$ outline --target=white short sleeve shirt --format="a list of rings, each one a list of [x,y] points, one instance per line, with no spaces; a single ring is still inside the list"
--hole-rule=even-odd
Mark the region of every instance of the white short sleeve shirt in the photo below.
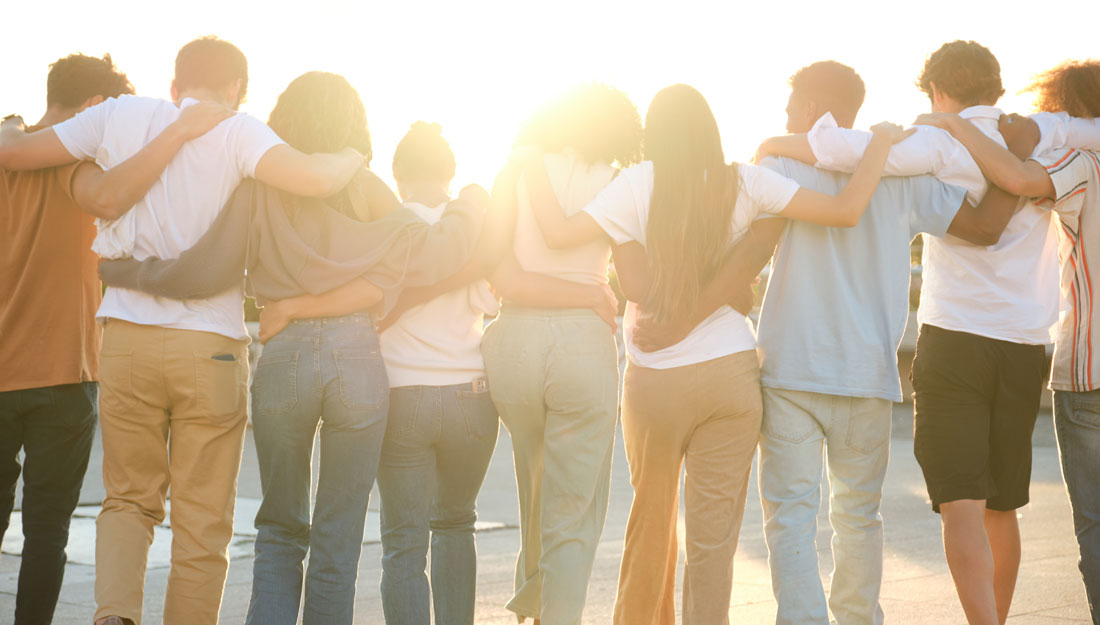
[[[755,334],[751,321],[728,306],[723,306],[700,324],[680,343],[656,352],[647,353],[637,349],[632,340],[638,314],[637,305],[631,301],[627,306],[624,322],[624,335],[628,357],[637,365],[658,369],[665,369],[698,363],[755,348]],[[654,182],[654,165],[649,160],[623,171],[584,209],[618,246],[634,240],[645,246],[650,204]],[[754,218],[761,213],[777,214],[784,210],[800,187],[795,182],[773,171],[742,163],[738,168],[741,182],[732,217],[731,244],[743,236]]]
[[[184,145],[148,192],[129,212],[133,225],[132,256],[139,260],[152,257],[171,260],[200,240],[242,179],[254,176],[256,165],[267,151],[284,142],[266,125],[247,114],[238,114],[222,122],[206,134]],[[196,101],[187,99],[178,107],[171,101],[125,95],[88,109],[53,128],[63,145],[75,158],[94,159],[113,167],[136,153],[179,117],[180,111]],[[237,339],[248,338],[244,325],[242,288],[237,286],[209,299],[180,301],[157,297],[138,291],[108,287],[96,319],[115,318],[146,325],[212,332]]]

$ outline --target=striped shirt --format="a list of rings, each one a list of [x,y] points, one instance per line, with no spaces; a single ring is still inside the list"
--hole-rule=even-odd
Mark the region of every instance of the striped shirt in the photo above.
[[[1093,307],[1094,283],[1091,276],[1090,262],[1100,262],[1100,156],[1096,152],[1073,149],[1057,149],[1034,159],[1046,168],[1055,189],[1055,199],[1038,202],[1039,207],[1055,211],[1058,217],[1060,273],[1060,286],[1063,302],[1054,354],[1050,388],[1062,391],[1085,392],[1100,389],[1100,350],[1093,342],[1091,331],[1096,324],[1100,340],[1100,307]],[[1100,275],[1100,264],[1094,267]]]

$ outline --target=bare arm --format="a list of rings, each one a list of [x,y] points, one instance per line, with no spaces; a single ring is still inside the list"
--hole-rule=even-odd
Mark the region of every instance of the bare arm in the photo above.
[[[607,235],[599,225],[587,212],[581,211],[567,217],[559,203],[551,185],[545,165],[545,161],[541,158],[530,158],[530,164],[524,171],[527,190],[533,213],[548,247],[555,249],[565,249],[575,247]]]
[[[810,165],[816,165],[818,160],[813,151],[807,133],[799,133],[772,137],[765,140],[759,147],[753,159],[754,164],[768,156],[784,157],[791,158]]]
[[[638,303],[643,302],[648,294],[651,282],[648,261],[645,250],[641,243],[632,241],[625,244],[612,246],[613,261],[620,288],[628,300]]]
[[[634,342],[641,349],[648,352],[663,349],[680,342],[694,328],[727,303],[738,302],[742,307],[734,308],[744,315],[751,311],[751,304],[744,310],[744,294],[771,258],[778,242],[787,225],[787,219],[770,218],[753,221],[748,233],[735,244],[718,272],[702,291],[695,311],[690,317],[661,324],[644,315],[640,316],[634,335]]]
[[[26,133],[22,118],[12,117],[0,124],[0,169],[15,170],[30,170],[63,165],[78,161],[65,147],[52,129],[48,128],[32,133]]]
[[[503,300],[523,306],[541,308],[588,308],[596,312],[611,328],[613,332],[617,329],[618,300],[608,285],[591,285],[578,283],[537,273],[524,271],[512,253],[506,253],[490,278],[493,289]]]
[[[119,217],[140,201],[160,176],[182,146],[191,140],[204,134],[225,119],[233,115],[233,111],[223,106],[208,102],[200,102],[183,110],[179,118],[139,151],[124,162],[106,171],[89,162],[79,166],[72,180],[73,197],[81,209],[97,217],[109,220]]]
[[[859,221],[881,179],[888,154],[891,146],[912,133],[892,124],[878,124],[873,129],[874,135],[855,172],[841,191],[835,196],[803,188],[797,191],[787,206],[780,214],[784,217],[834,227],[854,227]]]
[[[383,330],[395,323],[407,310],[482,278],[487,278],[498,265],[507,246],[511,241],[515,220],[515,187],[519,169],[510,164],[497,176],[492,196],[488,197],[484,189],[475,185],[467,186],[458,197],[472,204],[483,206],[488,205],[488,210],[480,234],[470,257],[464,265],[451,275],[429,286],[408,288],[402,291],[397,304],[378,325]]]
[[[351,148],[346,148],[338,153],[328,154],[324,153],[306,154],[286,144],[281,144],[273,147],[264,154],[257,163],[255,170],[255,178],[275,188],[303,197],[326,197],[335,193],[343,188],[363,166],[363,156]]]
[[[384,294],[377,286],[362,278],[358,278],[321,295],[306,295],[269,303],[262,310],[260,316],[260,340],[264,343],[283,330],[291,320],[342,316],[354,313],[367,311],[382,300]]]
[[[919,117],[917,122],[944,128],[963,144],[977,163],[986,177],[995,185],[1012,195],[1034,197],[1053,197],[1054,188],[1046,169],[1035,161],[1024,161],[980,131],[977,127],[956,115],[944,114],[927,114]]]

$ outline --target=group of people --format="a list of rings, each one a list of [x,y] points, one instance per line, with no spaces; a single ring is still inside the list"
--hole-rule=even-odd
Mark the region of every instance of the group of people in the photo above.
[[[456,158],[436,124],[414,123],[393,154],[396,195],[369,168],[371,145],[363,102],[344,77],[313,71],[293,80],[265,123],[236,111],[249,86],[246,57],[227,41],[207,37],[185,44],[176,58],[171,101],[138,96],[110,59],[71,55],[50,66],[45,117],[31,127],[15,116],[0,125],[0,287],[0,535],[6,530],[22,470],[24,547],[14,620],[18,625],[49,623],[60,592],[68,533],[98,422],[103,442],[104,505],[96,523],[96,625],[141,624],[146,561],[155,526],[171,516],[172,557],[164,608],[165,624],[218,622],[249,404],[262,484],[248,624],[351,624],[369,493],[376,480],[381,494],[382,604],[388,625],[473,624],[476,592],[475,504],[503,422],[513,444],[521,539],[510,612],[543,625],[578,625],[607,511],[614,435],[620,414],[633,491],[614,610],[616,625],[674,625],[680,480],[686,470],[682,622],[728,624],[734,559],[755,452],[778,624],[880,624],[884,534],[880,508],[894,402],[902,400],[896,357],[908,314],[910,241],[924,232],[924,274],[914,366],[915,446],[961,603],[971,625],[1004,625],[1014,591],[1021,549],[1015,510],[1028,502],[1032,432],[1048,370],[1044,346],[1056,339],[1052,374],[1056,429],[1093,621],[1100,624],[1100,384],[1092,381],[1090,253],[1100,245],[1100,156],[1100,62],[1067,62],[1036,82],[1040,113],[1006,116],[994,106],[1003,92],[997,59],[975,41],[949,42],[928,56],[918,82],[933,110],[908,131],[891,124],[852,129],[866,89],[854,69],[832,61],[814,62],[791,77],[786,134],[764,141],[752,163],[727,163],[714,115],[698,90],[677,84],[657,92],[644,119],[624,93],[603,85],[578,86],[531,115],[490,193],[474,185],[451,197]],[[835,569],[826,602],[814,541],[824,466],[828,471]],[[260,304],[261,356],[250,377],[243,307],[246,292]],[[616,296],[608,286],[611,262],[627,304],[623,320],[627,363],[620,402]],[[750,320],[753,280],[770,260],[772,268],[756,330]],[[320,472],[311,502],[312,453],[320,433]]]

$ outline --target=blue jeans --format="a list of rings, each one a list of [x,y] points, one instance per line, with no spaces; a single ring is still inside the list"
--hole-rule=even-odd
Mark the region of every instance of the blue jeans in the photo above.
[[[350,625],[353,618],[356,580],[369,495],[376,475],[384,435],[388,403],[388,383],[376,332],[368,316],[357,314],[344,317],[295,321],[264,345],[253,381],[253,424],[264,497],[255,521],[257,532],[252,593],[246,623],[250,625],[293,625],[297,620],[303,589],[303,559],[311,553],[305,578],[304,625]],[[312,521],[310,511],[312,452],[318,427],[320,431],[320,472]]]
[[[1054,420],[1063,476],[1067,487],[1080,554],[1079,565],[1083,578],[1094,625],[1100,625],[1100,491],[1097,487],[1096,477],[1100,472],[1100,390],[1088,392],[1054,391]]]
[[[96,430],[98,386],[94,381],[39,388],[0,392],[0,541],[7,530],[16,492],[16,482],[22,469],[24,479],[22,519],[24,543],[18,581],[13,624],[18,625],[48,625],[52,620],[64,574],[71,516],[78,502]],[[23,467],[16,458],[21,447],[25,453]]]
[[[429,600],[434,604],[436,623],[450,625],[473,625],[474,619],[476,573],[475,504],[495,447],[499,427],[497,413],[487,389],[467,384],[451,386],[406,386],[391,389],[389,418],[378,477],[382,508],[381,530],[383,551],[381,589],[386,625],[430,625]],[[424,571],[430,542],[432,563],[430,588]]]

